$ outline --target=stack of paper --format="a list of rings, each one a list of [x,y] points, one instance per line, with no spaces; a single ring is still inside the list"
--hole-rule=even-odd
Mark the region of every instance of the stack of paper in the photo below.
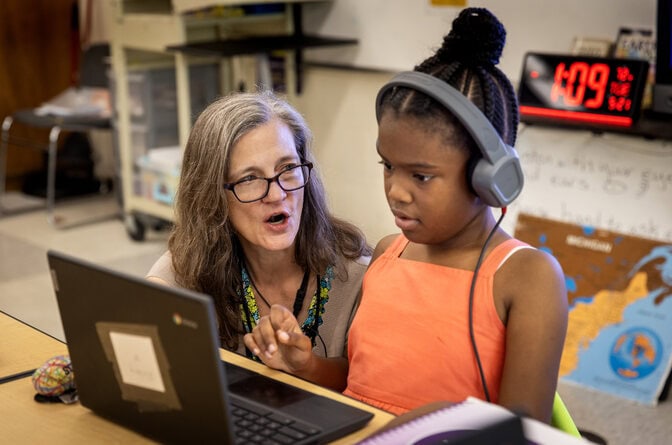
[[[105,88],[87,87],[71,87],[34,110],[37,115],[78,116],[109,117],[111,113],[110,104],[109,90]]]

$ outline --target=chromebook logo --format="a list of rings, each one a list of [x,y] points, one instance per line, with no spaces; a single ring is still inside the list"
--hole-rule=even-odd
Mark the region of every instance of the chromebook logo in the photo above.
[[[179,313],[175,313],[172,315],[172,319],[175,325],[188,327],[193,329],[197,329],[198,325],[195,321],[183,318]]]

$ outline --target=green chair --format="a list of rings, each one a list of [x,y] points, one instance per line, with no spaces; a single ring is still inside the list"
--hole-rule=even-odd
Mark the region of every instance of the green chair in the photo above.
[[[555,394],[552,412],[551,425],[556,428],[566,433],[576,437],[582,437],[571,416],[564,403],[557,392]]]

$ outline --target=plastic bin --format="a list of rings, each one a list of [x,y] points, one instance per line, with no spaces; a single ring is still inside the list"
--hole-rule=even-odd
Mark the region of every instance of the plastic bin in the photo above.
[[[141,156],[136,162],[136,166],[138,170],[137,180],[135,186],[135,193],[140,196],[160,202],[172,206],[179,181],[182,155],[182,150],[176,146],[174,147],[168,147],[156,148],[149,151],[147,155]]]
[[[137,128],[144,127],[144,147],[148,149],[176,145],[178,144],[178,126],[176,85],[174,68],[153,68],[135,69],[128,72],[129,110],[131,118],[132,132],[138,132]],[[191,114],[193,122],[204,108],[219,95],[219,66],[215,63],[195,64],[189,66]],[[110,86],[112,97],[116,97],[116,86],[114,76],[110,70]],[[116,102],[113,100],[113,109],[116,117]],[[133,135],[134,141],[141,136]]]

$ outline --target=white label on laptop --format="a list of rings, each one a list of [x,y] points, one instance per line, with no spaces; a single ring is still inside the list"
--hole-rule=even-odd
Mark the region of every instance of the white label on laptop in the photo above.
[[[165,388],[154,347],[151,337],[111,331],[109,334],[112,345],[123,383],[136,386],[147,389],[161,392],[165,392]]]

